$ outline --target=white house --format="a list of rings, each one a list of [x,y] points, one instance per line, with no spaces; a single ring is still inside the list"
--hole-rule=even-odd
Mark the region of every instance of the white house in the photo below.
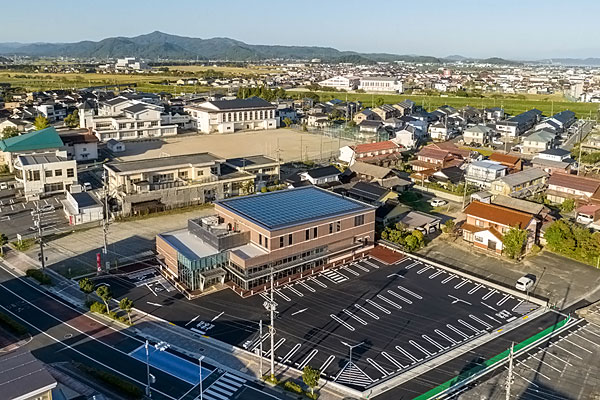
[[[494,131],[493,129],[487,126],[483,125],[475,125],[464,130],[463,137],[464,143],[469,144],[474,142],[483,145],[489,143],[493,135]]]
[[[453,133],[453,129],[445,124],[441,122],[434,123],[436,124],[429,125],[429,133],[432,139],[443,141],[449,140],[452,133]]]
[[[188,105],[183,108],[191,117],[192,126],[199,132],[208,133],[231,133],[235,131],[244,129],[249,130],[274,129],[277,127],[277,121],[275,117],[276,106],[258,96],[245,99],[223,100],[209,101],[195,105]]]
[[[67,192],[65,200],[62,201],[64,211],[70,225],[77,225],[90,222],[103,220],[103,205],[88,192],[81,192],[75,193]]]
[[[110,139],[106,144],[108,150],[114,153],[117,153],[125,151],[125,144],[114,139]]]
[[[98,138],[92,134],[86,133],[68,133],[59,135],[65,146],[64,148],[67,152],[67,157],[79,161],[87,161],[96,160],[98,157]]]
[[[299,174],[302,181],[310,181],[313,185],[317,185],[337,181],[339,181],[340,170],[338,170],[335,166],[331,165],[326,167],[315,168],[305,172]]]
[[[403,82],[395,77],[390,77],[380,76],[378,77],[361,77],[360,80],[359,88],[367,92],[384,92],[403,93]]]
[[[360,78],[351,76],[335,76],[328,79],[318,82],[319,86],[326,87],[334,88],[340,90],[352,90],[356,89],[360,82]]]
[[[69,160],[66,151],[54,151],[56,152],[36,153],[24,155],[19,155],[14,163],[15,177],[17,183],[17,187],[22,188],[25,196],[28,201],[40,198],[44,196],[68,191],[71,185],[77,182],[77,165],[75,160]]]

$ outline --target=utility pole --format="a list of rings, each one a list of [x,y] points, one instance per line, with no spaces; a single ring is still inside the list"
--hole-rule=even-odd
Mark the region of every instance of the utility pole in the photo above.
[[[272,265],[271,267],[271,273],[270,294],[270,298],[263,303],[263,305],[270,314],[270,323],[269,328],[271,349],[270,354],[270,379],[273,383],[275,378],[274,375],[274,338],[275,334],[274,321],[274,317],[276,309],[276,304],[273,299],[274,293],[274,273]],[[262,353],[261,356],[262,359]]]
[[[36,205],[35,215],[35,219],[34,224],[37,225],[39,244],[40,245],[39,260],[41,264],[43,271],[45,268],[45,262],[46,260],[44,254],[44,248],[43,250],[44,244],[43,240],[42,217],[42,212],[38,205]]]
[[[106,263],[108,256],[107,243],[107,239],[109,224],[109,220],[108,197],[108,192],[107,177],[106,170],[104,170],[103,175],[103,185],[104,207],[104,214],[102,222],[103,236],[103,251],[105,262]],[[109,267],[108,266],[109,264],[105,264],[108,272]]]
[[[263,335],[263,323],[262,318],[259,322],[259,338],[260,342],[259,347],[259,371],[261,380],[264,375],[263,372],[263,349],[262,345],[263,341],[262,339]]]
[[[511,387],[513,382],[513,359],[514,341],[511,345],[509,356],[509,367],[507,379],[506,384],[506,400],[510,400],[511,391]]]

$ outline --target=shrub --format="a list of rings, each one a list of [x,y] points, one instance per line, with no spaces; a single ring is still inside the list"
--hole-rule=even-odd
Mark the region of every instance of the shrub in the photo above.
[[[22,325],[16,321],[6,314],[0,313],[0,325],[6,329],[10,332],[18,336],[25,336],[28,332],[25,326]]]
[[[144,391],[136,385],[118,376],[108,372],[91,367],[87,365],[79,364],[78,368],[87,374],[103,382],[124,394],[136,399],[142,398]]]
[[[52,280],[49,275],[45,274],[41,270],[37,269],[28,269],[26,272],[26,276],[33,278],[43,285],[50,285],[52,284]]]
[[[106,314],[106,308],[104,304],[96,301],[94,301],[90,306],[90,311],[95,312],[101,314]]]
[[[295,393],[300,394],[304,393],[301,387],[301,386],[289,380],[284,382],[283,386],[285,390]]]

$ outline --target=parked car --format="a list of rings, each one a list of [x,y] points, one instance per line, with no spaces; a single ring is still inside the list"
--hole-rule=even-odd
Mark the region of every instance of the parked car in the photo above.
[[[87,191],[92,190],[92,186],[90,182],[85,182],[84,181],[83,186],[84,191]]]
[[[500,145],[504,145],[504,142],[498,139],[493,139],[492,142],[493,144]]]
[[[442,206],[447,204],[447,201],[442,199],[432,199],[428,202],[430,203],[432,207],[437,207]]]
[[[39,208],[40,212],[44,213],[51,212],[55,210],[55,208],[52,204],[48,204]],[[31,214],[32,216],[36,214],[36,210],[35,209],[31,211]]]
[[[0,190],[5,190],[9,188],[7,187],[9,187],[7,182],[0,182]]]
[[[529,292],[533,286],[535,282],[535,277],[530,274],[528,274],[518,279],[515,286],[517,290]]]

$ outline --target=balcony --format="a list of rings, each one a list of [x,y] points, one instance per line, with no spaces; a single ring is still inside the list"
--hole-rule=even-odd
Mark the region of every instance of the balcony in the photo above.
[[[220,222],[219,217],[215,215],[201,218],[188,220],[188,231],[215,248],[219,251],[227,250],[248,243],[250,239],[250,231],[245,232],[237,231],[229,225]]]

